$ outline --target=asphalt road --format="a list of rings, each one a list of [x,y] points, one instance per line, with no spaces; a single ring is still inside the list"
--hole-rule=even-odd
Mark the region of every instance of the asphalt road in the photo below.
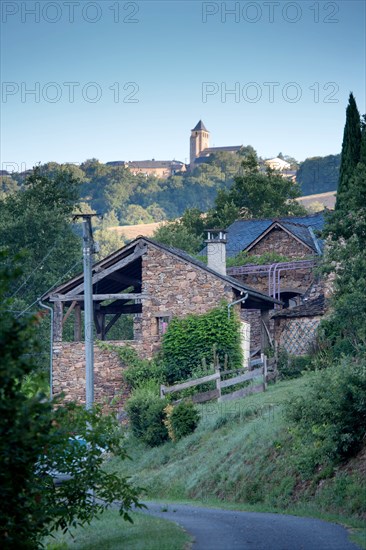
[[[315,519],[268,513],[259,513],[231,511],[198,507],[187,505],[164,505],[150,502],[146,502],[148,509],[146,513],[176,522],[186,530],[194,539],[192,550],[355,550],[359,550],[358,546],[349,541],[347,530],[339,525]]]

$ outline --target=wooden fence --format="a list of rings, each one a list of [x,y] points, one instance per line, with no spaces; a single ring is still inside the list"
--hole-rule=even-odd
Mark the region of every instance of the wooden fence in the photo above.
[[[250,369],[239,369],[231,371],[221,371],[217,366],[214,374],[209,375],[172,386],[160,385],[160,394],[161,398],[168,394],[177,392],[213,381],[216,381],[216,389],[206,392],[199,393],[192,396],[193,403],[201,403],[215,399],[221,402],[228,401],[256,393],[265,391],[267,387],[268,361],[267,357],[262,354],[260,359],[250,361]],[[226,388],[248,381],[255,379],[262,376],[263,380],[260,384],[253,385],[228,393],[222,394],[222,389]],[[236,373],[236,376],[227,379],[223,379],[225,376]]]

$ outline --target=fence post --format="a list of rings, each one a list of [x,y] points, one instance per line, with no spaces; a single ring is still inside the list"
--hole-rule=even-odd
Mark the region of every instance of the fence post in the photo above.
[[[267,356],[265,355],[263,355],[263,378],[264,382],[263,383],[263,388],[265,392],[267,388],[267,379],[268,371]]]
[[[215,367],[215,372],[219,375],[217,379],[216,380],[216,388],[218,392],[218,403],[221,399],[221,376],[219,364],[218,363]]]

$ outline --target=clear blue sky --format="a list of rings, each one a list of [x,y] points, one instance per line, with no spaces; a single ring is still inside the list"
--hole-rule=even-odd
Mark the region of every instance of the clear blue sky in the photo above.
[[[340,1],[256,2],[147,1],[137,2],[109,0],[90,2],[83,0],[27,2],[2,0],[1,68],[2,83],[1,124],[1,165],[13,162],[28,169],[38,162],[80,162],[93,156],[104,162],[111,160],[176,159],[188,161],[190,131],[200,118],[211,133],[211,145],[252,145],[262,157],[273,157],[280,151],[301,160],[310,156],[331,154],[340,152],[348,94],[353,91],[361,114],[365,113],[366,31],[365,1]],[[237,94],[224,94],[231,89]]]

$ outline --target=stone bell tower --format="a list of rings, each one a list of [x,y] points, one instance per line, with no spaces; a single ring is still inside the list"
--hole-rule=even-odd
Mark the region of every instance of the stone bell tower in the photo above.
[[[205,149],[209,147],[209,133],[201,119],[197,124],[194,129],[191,130],[190,143],[190,168],[193,169],[195,159],[200,156],[201,152]]]

